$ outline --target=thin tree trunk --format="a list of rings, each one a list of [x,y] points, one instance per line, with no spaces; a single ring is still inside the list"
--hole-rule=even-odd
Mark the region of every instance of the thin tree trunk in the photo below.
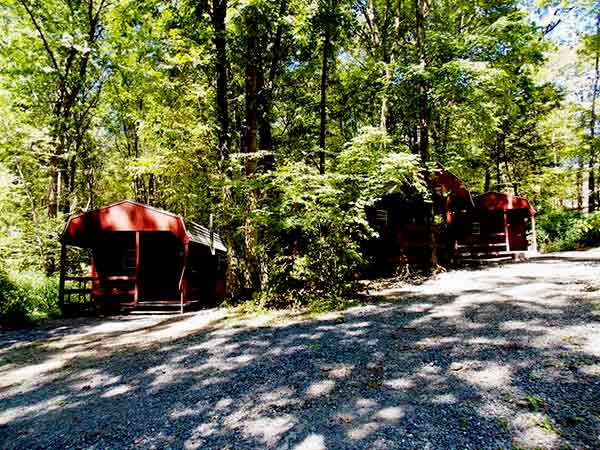
[[[499,142],[495,142],[495,156],[496,172],[495,170],[496,175],[495,186],[494,190],[498,191],[501,183],[501,177],[500,156],[500,146]]]
[[[386,61],[384,58],[385,68],[385,80],[383,89],[381,106],[380,119],[380,126],[382,133],[387,134],[388,130],[388,126],[389,120],[388,121],[389,112],[387,92],[389,88],[391,80],[390,65],[390,60]]]
[[[256,45],[257,41],[255,32],[250,31],[246,60],[245,79],[246,101],[244,147],[244,151],[247,155],[245,164],[246,176],[252,176],[256,170],[257,135],[258,113],[258,69],[255,59]],[[248,20],[248,26],[252,26],[255,22]]]
[[[429,113],[428,90],[425,80],[419,81],[419,121],[418,125],[419,135],[419,152],[423,163],[427,163],[430,159],[429,148]],[[420,63],[424,68],[426,64],[424,43],[425,37],[425,20],[426,0],[415,0],[416,37],[417,52]]]
[[[582,156],[578,156],[578,163],[576,171],[576,193],[577,207],[578,211],[583,211],[583,174],[584,168]]]
[[[326,96],[328,76],[328,62],[331,49],[331,42],[330,26],[326,23],[323,40],[322,65],[320,93],[320,123],[319,146],[319,170],[321,175],[325,174],[325,162],[326,140],[326,121],[327,117],[326,104]]]
[[[51,181],[50,179],[47,201],[47,211],[48,217],[53,218],[57,217],[60,194],[60,157],[56,155],[57,151],[50,158],[49,164]]]
[[[419,143],[418,147],[422,162],[427,170],[426,164],[430,161],[429,138],[430,115],[428,93],[428,87],[425,80],[419,81],[419,118],[418,125]],[[425,51],[425,20],[427,5],[425,0],[415,0],[415,7],[416,39],[417,53],[420,63],[423,68],[427,66]],[[428,239],[428,271],[434,271],[439,267],[437,253],[437,246],[434,225],[434,220],[435,216],[433,203],[426,210],[426,224]],[[429,190],[433,195],[433,186],[431,186],[431,174],[427,173],[427,179]]]
[[[36,16],[37,10],[26,0],[19,0],[31,21],[43,45],[51,65],[59,75],[59,80],[56,92],[56,99],[53,110],[54,122],[52,132],[53,144],[54,148],[49,161],[50,179],[47,201],[47,208],[48,216],[52,218],[57,217],[59,210],[69,211],[70,198],[63,198],[63,189],[68,192],[69,186],[75,183],[75,179],[69,179],[68,162],[64,159],[65,155],[71,148],[71,144],[73,139],[71,122],[76,122],[72,116],[72,112],[75,105],[86,101],[86,96],[80,95],[86,86],[88,64],[90,60],[90,52],[80,54],[73,48],[62,62],[57,58],[50,45],[38,16]],[[100,15],[106,5],[106,0],[101,0],[95,10],[93,0],[88,0],[85,5],[77,5],[87,12],[87,29],[88,45],[93,47],[98,37],[98,28]],[[81,126],[83,118],[81,116],[76,126]],[[78,69],[74,77],[72,73]]]
[[[265,85],[264,74],[261,67],[259,74],[259,125],[260,149],[268,152],[263,161],[265,170],[272,170],[275,162],[271,122],[272,116],[273,94],[275,83],[282,57],[283,23],[282,19],[286,11],[287,5],[287,0],[281,0],[278,16],[278,23],[273,42],[272,51],[272,56],[269,69],[268,78]]]
[[[590,143],[590,155],[588,167],[589,172],[588,181],[588,211],[592,212],[596,210],[596,195],[597,197],[595,182],[596,145],[595,141],[596,113],[596,103],[599,79],[600,75],[599,67],[600,59],[600,55],[598,51],[595,52],[595,67],[593,88],[591,106],[591,113],[589,125]],[[600,12],[596,18],[596,33],[600,35]]]
[[[36,229],[40,229],[40,226],[37,213],[35,201],[33,194],[32,194],[27,181],[18,162],[15,164],[19,175],[22,181],[26,195],[30,203],[30,207],[31,211],[32,221]],[[48,261],[45,254],[42,239],[39,233],[35,233],[35,238],[38,245],[38,251],[41,259],[44,263],[44,268],[47,274],[51,274],[55,271],[54,262],[53,258],[51,258],[51,266],[48,265]]]
[[[259,76],[258,33],[255,12],[249,11],[246,20],[247,43],[246,54],[245,83],[246,98],[244,148],[246,154],[245,163],[245,171],[247,179],[254,177],[257,167],[257,136],[258,114],[258,90]],[[257,193],[254,188],[249,188],[245,195],[245,222],[244,226],[245,264],[244,271],[246,279],[246,286],[250,294],[260,289],[260,275],[259,264],[256,252],[257,237],[256,228],[251,217],[257,205]]]
[[[227,61],[226,44],[226,28],[225,28],[227,9],[227,0],[213,0],[212,7],[212,15],[211,19],[214,33],[213,41],[215,48],[215,68],[217,77],[216,84],[216,99],[218,128],[218,147],[221,164],[227,158],[230,148],[229,121],[229,115],[227,98],[228,86]]]

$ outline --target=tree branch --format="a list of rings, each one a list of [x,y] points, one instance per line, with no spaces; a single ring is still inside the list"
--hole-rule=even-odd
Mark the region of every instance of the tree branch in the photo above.
[[[18,0],[20,4],[24,7],[33,23],[39,35],[43,42],[44,46],[53,65],[56,70],[60,73],[60,69],[58,65],[57,61],[51,48],[46,38],[46,37],[31,10],[25,0]]]

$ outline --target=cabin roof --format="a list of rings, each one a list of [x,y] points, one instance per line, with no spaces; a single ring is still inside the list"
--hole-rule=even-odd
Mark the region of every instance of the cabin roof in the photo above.
[[[474,203],[470,192],[465,183],[457,176],[440,163],[437,163],[435,171],[435,182],[438,188],[444,193],[449,193],[459,198],[461,198],[469,204],[474,206]]]
[[[522,209],[527,209],[532,216],[536,214],[536,210],[534,209],[526,198],[511,194],[492,192],[487,192],[476,197],[475,198],[475,204],[489,210],[497,209],[501,210]]]
[[[171,232],[184,242],[192,242],[206,246],[218,251],[227,252],[226,247],[218,234],[210,232],[207,228],[193,222],[187,227],[182,217],[171,212],[130,200],[124,200],[69,217],[60,239],[62,243],[84,247],[89,247],[94,239],[94,235],[99,232],[144,231],[166,231]]]
[[[187,230],[187,233],[190,239],[190,241],[207,246],[223,252],[227,252],[227,249],[221,237],[217,234],[213,232],[212,235],[209,229],[205,227],[194,222],[189,222]]]

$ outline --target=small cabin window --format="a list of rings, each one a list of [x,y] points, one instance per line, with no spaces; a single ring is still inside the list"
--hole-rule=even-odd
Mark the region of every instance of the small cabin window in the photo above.
[[[126,249],[126,250],[123,256],[122,263],[121,265],[123,270],[128,271],[135,271],[136,265],[136,252],[135,248],[133,249]]]
[[[384,227],[387,227],[388,223],[388,214],[387,210],[379,209],[377,210],[376,211],[376,219],[377,225]]]

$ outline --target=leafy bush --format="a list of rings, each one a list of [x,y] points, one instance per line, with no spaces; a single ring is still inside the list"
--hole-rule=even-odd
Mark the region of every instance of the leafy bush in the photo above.
[[[337,157],[337,171],[323,175],[318,174],[314,168],[304,164],[296,164],[282,167],[270,175],[271,179],[266,183],[273,190],[266,195],[267,200],[254,219],[260,226],[262,261],[267,261],[264,273],[263,291],[260,295],[262,306],[272,307],[295,306],[319,303],[336,304],[351,292],[365,260],[362,253],[362,243],[376,236],[367,219],[366,209],[388,192],[409,192],[424,195],[425,191],[417,157],[408,152],[387,150],[388,138],[377,129],[368,128],[348,145]]]
[[[589,246],[594,246],[600,244],[600,212],[588,214],[564,210],[553,210],[541,215],[538,219],[538,240],[541,250],[545,252],[573,250]]]
[[[363,202],[343,203],[338,200],[344,193],[334,176],[322,176],[311,172],[308,167],[294,166],[277,173],[278,199],[268,208],[263,209],[261,220],[262,252],[267,262],[264,298],[265,306],[275,307],[305,304],[314,296],[342,296],[351,288],[355,273],[363,262],[358,243],[372,234],[364,213]]]
[[[28,325],[37,320],[50,316],[59,315],[58,300],[58,284],[56,278],[48,278],[40,272],[19,272],[10,273],[0,267],[0,326],[7,327],[19,327]]]

